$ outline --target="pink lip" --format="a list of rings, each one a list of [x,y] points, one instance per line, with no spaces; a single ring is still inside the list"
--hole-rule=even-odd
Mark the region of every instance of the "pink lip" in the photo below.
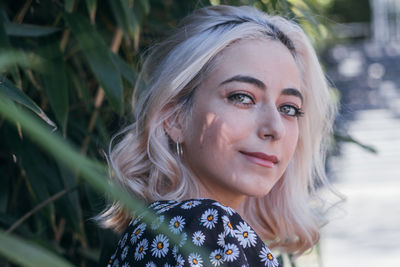
[[[279,161],[277,157],[273,155],[268,155],[264,153],[258,152],[246,152],[240,151],[246,158],[252,162],[262,166],[265,167],[270,168],[275,167],[273,166],[279,162]]]

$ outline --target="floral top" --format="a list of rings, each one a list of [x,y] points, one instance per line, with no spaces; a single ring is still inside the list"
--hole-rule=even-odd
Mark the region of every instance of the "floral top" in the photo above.
[[[140,216],[130,223],[119,242],[116,250],[109,260],[108,267],[159,266],[163,267],[174,266],[188,266],[192,267],[211,266],[256,266],[279,267],[278,261],[256,233],[234,210],[211,199],[193,199],[184,201],[158,201],[151,204],[148,208],[157,214],[157,219],[147,225]],[[175,245],[164,233],[157,231],[162,223],[167,224],[171,235],[178,235],[180,242]],[[198,250],[188,252],[181,249],[189,243],[194,247],[202,247]]]

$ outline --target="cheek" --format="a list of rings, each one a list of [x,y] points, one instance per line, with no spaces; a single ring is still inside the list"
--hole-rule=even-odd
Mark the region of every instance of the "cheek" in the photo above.
[[[237,142],[247,136],[251,128],[251,120],[249,120],[249,116],[243,116],[243,114],[237,114],[231,110],[222,108],[211,111],[209,109],[207,112],[200,110],[197,111],[193,117],[188,130],[189,130],[191,136],[194,140],[198,140],[202,149],[212,149],[216,150],[225,148],[223,146],[231,145]]]
[[[285,153],[288,159],[288,160],[292,157],[297,146],[299,135],[299,126],[297,120],[296,122],[290,123],[287,125],[286,129],[286,133],[284,143],[283,141],[284,149]]]

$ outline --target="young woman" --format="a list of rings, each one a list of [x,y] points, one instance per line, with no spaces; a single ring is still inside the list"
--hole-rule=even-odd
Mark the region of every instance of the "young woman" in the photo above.
[[[314,245],[318,241],[321,219],[309,202],[315,198],[315,186],[326,182],[324,167],[325,144],[330,132],[335,111],[324,76],[314,50],[305,34],[299,26],[278,16],[269,16],[251,7],[214,6],[200,9],[184,19],[174,35],[153,48],[144,64],[138,84],[139,100],[134,106],[135,122],[126,130],[123,138],[112,150],[110,160],[115,179],[136,196],[150,203],[148,209],[157,215],[156,220],[148,224],[141,216],[131,219],[116,202],[100,216],[104,225],[119,231],[125,230],[109,265],[116,266],[278,266],[278,262],[264,243],[286,252],[300,254]],[[161,222],[169,226],[168,233],[160,231]],[[168,236],[178,236],[179,242],[173,242]],[[200,248],[189,252],[185,247]]]

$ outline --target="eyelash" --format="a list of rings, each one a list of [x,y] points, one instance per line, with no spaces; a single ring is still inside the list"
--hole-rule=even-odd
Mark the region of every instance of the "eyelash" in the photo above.
[[[236,104],[241,105],[247,106],[255,104],[254,98],[250,95],[249,94],[240,92],[241,93],[233,93],[228,96],[228,100],[229,100]],[[236,98],[238,97],[245,97],[249,99],[250,99],[251,103],[244,103],[240,100]]]
[[[227,97],[229,101],[230,101],[237,105],[242,106],[248,107],[248,106],[256,104],[254,98],[250,95],[246,93],[241,93],[243,92],[240,93],[233,93],[231,94]],[[277,109],[281,112],[283,112],[283,108],[288,107],[294,110],[295,114],[291,115],[287,114],[289,113],[283,113],[286,115],[292,117],[301,117],[305,114],[304,113],[301,108],[299,108],[293,105],[287,104],[281,106]],[[242,102],[244,98],[248,98],[251,102],[252,103],[244,103]],[[238,99],[238,97],[241,97],[241,100]]]

